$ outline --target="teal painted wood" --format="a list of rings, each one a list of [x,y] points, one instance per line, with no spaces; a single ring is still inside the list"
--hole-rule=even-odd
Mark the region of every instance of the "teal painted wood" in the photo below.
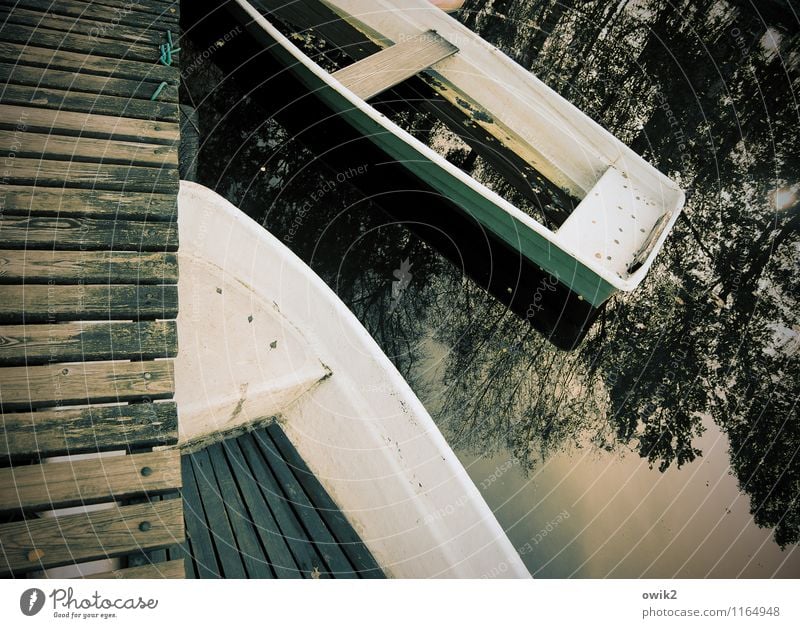
[[[261,429],[210,446],[182,457],[184,513],[187,533],[186,545],[168,550],[168,558],[187,557],[186,575],[200,578],[239,577],[259,578],[275,576],[279,578],[383,578],[384,574],[372,555],[317,479],[313,475],[278,425]]]
[[[444,169],[401,138],[386,130],[383,126],[356,107],[338,91],[297,61],[291,53],[278,45],[270,47],[270,51],[298,77],[306,87],[361,134],[369,138],[375,145],[402,164],[416,176],[452,201],[521,255],[555,277],[560,282],[595,306],[599,306],[618,290],[581,262],[468,185]]]

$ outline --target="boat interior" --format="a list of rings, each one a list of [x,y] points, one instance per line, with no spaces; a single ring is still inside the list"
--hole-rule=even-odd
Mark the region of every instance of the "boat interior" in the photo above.
[[[358,0],[325,0],[301,5],[259,0],[253,6],[294,43],[312,49],[308,54],[317,64],[404,129],[428,139],[431,146],[455,165],[553,233],[550,241],[627,291],[642,281],[656,253],[677,218],[685,198],[677,185],[538,79],[425,0],[412,0],[399,5],[391,0],[369,3]],[[402,86],[403,94],[390,91],[394,86]],[[246,23],[252,14],[239,18]]]

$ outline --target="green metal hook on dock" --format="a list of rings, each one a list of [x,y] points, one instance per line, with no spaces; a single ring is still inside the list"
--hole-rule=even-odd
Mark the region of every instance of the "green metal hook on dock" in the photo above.
[[[150,98],[151,101],[155,101],[163,90],[164,88],[168,86],[168,82],[161,82],[154,92],[152,96]]]
[[[167,43],[161,44],[159,47],[161,53],[159,61],[166,66],[171,66],[172,62],[172,56],[180,51],[180,48],[174,48],[173,37],[171,31],[167,30]]]

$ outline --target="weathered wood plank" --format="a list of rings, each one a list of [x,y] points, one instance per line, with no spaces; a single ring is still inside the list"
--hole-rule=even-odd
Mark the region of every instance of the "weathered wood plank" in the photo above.
[[[147,321],[143,322],[81,322],[52,325],[26,325],[0,326],[0,366],[25,365],[30,366],[55,362],[111,360],[145,360],[177,356],[177,321]]]
[[[88,320],[121,320],[166,319],[176,318],[178,303],[177,286],[87,285],[78,286],[46,285],[34,285],[20,286],[11,285],[3,287],[4,298],[0,302],[0,323],[25,323]]]
[[[174,122],[178,122],[178,108],[176,103],[135,99],[100,94],[88,96],[84,93],[42,87],[10,85],[6,84],[0,94],[0,102],[13,105],[30,106],[67,111],[117,116],[128,118]]]
[[[131,10],[138,6],[134,3],[122,4],[113,7],[93,2],[83,2],[76,0],[68,2],[53,2],[49,0],[0,0],[0,4],[7,7],[23,8],[49,14],[65,16],[61,19],[76,21],[84,19],[89,19],[109,23],[110,28],[115,24],[154,29],[177,25],[177,13],[173,13],[168,10],[159,15],[154,15],[146,12]]]
[[[65,71],[73,71],[79,67],[82,73],[121,78],[170,82],[177,79],[177,68],[172,66],[168,67],[156,62],[148,63],[139,61],[111,59],[93,54],[53,50],[33,45],[24,45],[0,41],[0,56],[5,62],[42,67]]]
[[[56,51],[65,51],[83,53],[107,57],[111,59],[125,59],[153,63],[159,60],[160,52],[158,46],[148,42],[127,42],[79,33],[54,31],[29,25],[16,25],[12,28],[7,25],[3,29],[2,39],[8,42],[26,45],[33,45],[50,49]]]
[[[94,3],[111,7],[126,8],[130,8],[135,11],[153,14],[166,17],[171,16],[176,19],[179,14],[179,10],[180,4],[177,0],[173,1],[165,0],[147,0],[147,2],[131,2],[131,0],[90,0]]]
[[[39,156],[49,159],[76,161],[88,161],[112,164],[164,167],[173,167],[177,164],[178,154],[176,146],[130,142],[124,142],[119,140],[99,139],[40,133],[33,133],[5,130],[0,130],[0,150],[5,154],[13,152],[19,157],[34,158]]]
[[[173,253],[122,251],[38,251],[0,250],[0,284],[14,283],[37,284],[51,283],[56,284],[100,284],[136,284],[145,285],[178,283],[178,266],[177,255]]]
[[[198,578],[194,562],[192,558],[191,547],[187,531],[187,539],[183,544],[170,546],[167,551],[168,559],[170,561],[178,560],[184,564],[185,573],[184,577],[188,579],[194,579]]]
[[[175,123],[125,118],[96,114],[61,111],[39,108],[0,104],[0,126],[14,130],[32,130],[90,137],[109,138],[163,144],[176,144],[179,140],[179,125]]]
[[[290,505],[283,496],[283,492],[252,438],[248,437],[239,437],[238,442],[261,492],[263,498],[269,506],[291,551],[299,570],[304,577],[310,577],[312,573],[319,573],[321,578],[328,578],[329,574],[323,560],[317,552],[313,543],[308,538]]]
[[[203,506],[198,489],[198,483],[194,473],[191,457],[187,455],[182,457],[181,463],[183,478],[183,485],[182,494],[184,505],[184,514],[187,532],[187,541],[198,578],[215,579],[221,578],[221,568],[218,564],[205,515]]]
[[[109,580],[118,579],[182,579],[186,577],[184,563],[184,559],[178,559],[159,563],[121,569],[85,576],[84,579],[105,579]]]
[[[371,98],[428,68],[438,62],[458,52],[458,48],[433,31],[428,31],[416,38],[407,40],[388,47],[370,56],[360,60],[336,72],[331,75],[364,100]]]
[[[105,456],[89,459],[21,466],[0,469],[0,512],[9,512],[46,510],[127,499],[139,495],[156,495],[181,487],[180,454],[176,449],[130,455]]]
[[[64,17],[18,7],[0,6],[0,17],[6,28],[10,28],[14,25],[25,25],[61,32],[78,33],[94,37],[117,40],[128,42],[150,44],[157,50],[160,43],[164,42],[164,33],[154,29],[145,29],[83,18],[79,20],[64,19]]]
[[[72,364],[57,364],[28,367],[7,367],[0,371],[0,406],[3,412],[75,404],[104,403],[171,398],[174,392],[174,362],[165,360],[144,362],[103,362]]]
[[[228,519],[219,486],[206,449],[194,453],[191,457],[195,480],[203,505],[208,526],[212,536],[224,578],[246,578],[246,572],[238,546]]]
[[[316,510],[299,484],[286,462],[277,451],[271,440],[264,430],[260,430],[251,434],[281,487],[285,496],[285,500],[289,503],[318,551],[326,562],[328,571],[336,578],[352,578],[356,577],[352,566],[327,528]]]
[[[148,504],[121,507],[116,506],[106,509],[54,518],[31,519],[0,526],[0,543],[2,547],[0,562],[0,575],[16,574],[97,559],[114,557],[144,549],[155,549],[183,541],[184,532],[181,500],[174,499]]]
[[[2,416],[2,436],[0,440],[0,461],[34,458],[67,454],[90,453],[135,447],[152,447],[176,444],[178,437],[177,406],[174,402],[164,402],[50,410],[34,412],[6,413]]]
[[[81,68],[76,68],[71,71],[64,71],[38,67],[0,63],[0,82],[6,85],[18,85],[65,90],[75,94],[84,94],[84,97],[102,95],[149,101],[160,82],[155,80],[137,80],[105,77],[81,72]],[[158,97],[159,102],[178,103],[178,84],[174,82],[164,87]]]
[[[11,184],[77,187],[96,189],[127,190],[143,192],[178,193],[178,169],[171,167],[158,167],[128,166],[69,161],[46,160],[23,158],[16,158],[7,179]]]
[[[5,202],[5,215],[76,216],[84,216],[96,218],[161,220],[166,221],[174,221],[177,215],[177,198],[171,194],[123,191],[87,190],[57,187],[50,188],[41,186],[34,187],[10,184],[3,187]]]
[[[149,15],[151,20],[155,20],[157,24],[162,21],[167,24],[173,24],[178,21],[180,6],[180,2],[161,2],[158,0],[147,0],[147,2],[134,2],[130,0],[80,0],[80,4],[87,4],[87,2],[121,10],[126,10],[140,15],[144,18]]]
[[[12,249],[104,250],[147,251],[178,251],[178,234],[177,225],[167,222],[98,220],[91,218],[61,217],[31,217],[5,216],[0,221],[0,240],[5,248]]]
[[[224,449],[246,505],[256,525],[256,529],[275,573],[278,578],[301,578],[302,575],[293,557],[286,540],[260,491],[257,483],[245,460],[237,439],[228,439],[221,444]]]
[[[361,577],[384,578],[384,573],[342,512],[329,495],[315,475],[310,470],[278,424],[267,426],[266,430],[281,456],[286,462],[338,543]]]
[[[236,541],[248,578],[270,578],[274,577],[269,565],[263,560],[263,551],[254,528],[255,524],[249,515],[240,495],[239,489],[232,475],[221,444],[217,443],[207,448],[208,453],[221,494],[224,498],[224,504]]]

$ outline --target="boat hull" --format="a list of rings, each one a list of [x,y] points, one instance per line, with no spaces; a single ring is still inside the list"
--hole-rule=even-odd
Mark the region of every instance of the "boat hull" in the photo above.
[[[269,52],[301,81],[306,88],[335,113],[392,159],[399,163],[428,186],[452,201],[458,207],[530,262],[552,275],[561,283],[594,306],[600,306],[619,289],[559,246],[545,229],[536,230],[498,203],[499,197],[485,194],[488,190],[465,175],[460,176],[442,165],[444,159],[421,149],[422,145],[400,129],[384,116],[370,107],[371,111],[354,105],[352,95],[274,29],[253,21],[253,14],[244,13],[238,16],[246,25],[251,35],[268,48]]]
[[[354,528],[388,576],[409,578],[450,577],[530,577],[524,564],[481,495],[419,399],[359,321],[319,277],[276,238],[221,197],[200,185],[182,181],[179,199],[180,267],[179,353],[175,373],[175,397],[180,407],[180,444],[189,451],[276,419],[294,447]]]

